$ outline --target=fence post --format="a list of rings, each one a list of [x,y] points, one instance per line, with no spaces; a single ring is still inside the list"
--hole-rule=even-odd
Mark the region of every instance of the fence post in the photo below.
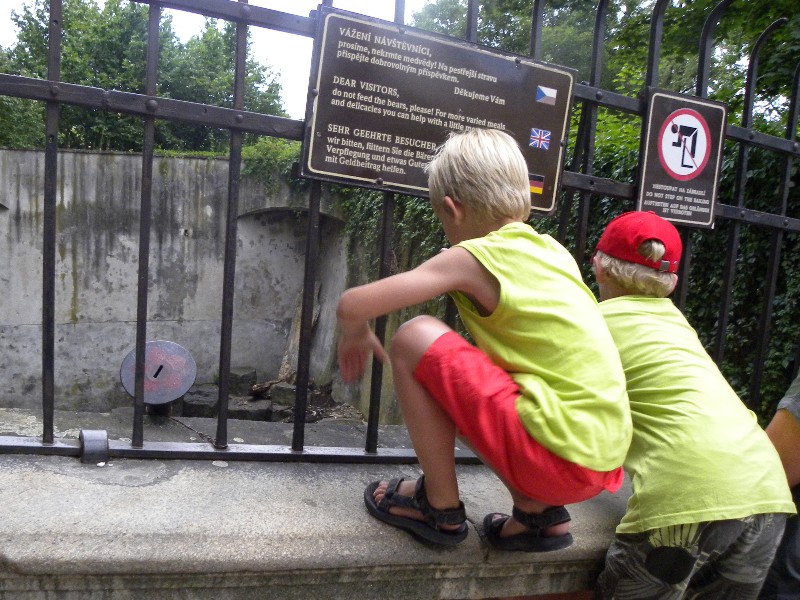
[[[718,320],[718,328],[712,356],[717,364],[721,366],[724,358],[725,337],[730,317],[730,311],[732,300],[733,281],[735,276],[739,245],[740,226],[737,220],[731,223],[728,241],[727,252],[727,262],[723,277],[723,291]],[[759,61],[759,55],[766,42],[778,28],[786,23],[789,19],[783,18],[775,21],[763,32],[756,42],[751,53],[749,63],[746,81],[744,102],[742,118],[742,127],[748,130],[751,126],[754,101],[755,87],[757,80]],[[737,207],[743,208],[745,199],[745,188],[747,176],[748,146],[745,142],[739,144],[737,167],[737,175],[734,195]]]

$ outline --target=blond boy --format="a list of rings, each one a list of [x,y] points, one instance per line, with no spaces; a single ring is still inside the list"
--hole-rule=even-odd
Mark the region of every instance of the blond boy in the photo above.
[[[370,353],[391,364],[397,398],[424,476],[415,481],[399,479],[373,482],[365,490],[364,502],[372,516],[434,544],[456,544],[467,536],[466,512],[459,496],[454,457],[456,435],[464,439],[507,486],[514,502],[512,516],[496,513],[485,516],[484,525],[490,544],[505,550],[549,551],[570,545],[569,514],[563,505],[589,499],[603,490],[616,490],[622,483],[621,464],[630,439],[630,419],[623,374],[606,327],[572,257],[560,244],[525,224],[531,209],[527,166],[512,137],[495,130],[473,129],[450,136],[428,166],[430,200],[452,246],[410,271],[345,291],[336,309],[341,331],[338,353],[341,375],[347,383],[361,377]],[[394,336],[388,356],[368,325],[372,318],[446,294],[453,296],[462,320],[476,345],[471,345],[444,323],[430,316],[420,316],[402,325]]]

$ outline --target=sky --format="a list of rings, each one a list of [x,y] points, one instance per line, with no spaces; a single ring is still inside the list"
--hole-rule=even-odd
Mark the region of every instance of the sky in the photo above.
[[[311,38],[254,27],[251,30],[253,58],[273,68],[279,75],[283,92],[284,107],[292,118],[299,119],[304,118],[306,97],[311,61]],[[333,0],[334,7],[389,21],[394,19],[394,0]],[[317,8],[318,0],[250,0],[248,4],[304,16],[308,16],[311,11]],[[30,4],[31,0],[16,2],[0,0],[0,46],[8,48],[16,39],[16,29],[10,18],[12,10],[19,10],[21,5]],[[166,10],[173,16],[173,27],[180,39],[184,42],[202,29],[204,21],[203,16],[177,11]],[[429,0],[405,0],[405,21],[410,23],[412,14],[419,11]]]

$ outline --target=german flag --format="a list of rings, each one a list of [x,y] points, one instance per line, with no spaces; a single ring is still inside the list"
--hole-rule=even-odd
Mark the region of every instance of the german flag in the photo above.
[[[529,173],[529,178],[530,192],[533,194],[542,194],[544,189],[544,176]]]

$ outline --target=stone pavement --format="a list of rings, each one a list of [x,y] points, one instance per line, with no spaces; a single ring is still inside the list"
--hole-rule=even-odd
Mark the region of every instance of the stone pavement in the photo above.
[[[363,488],[371,481],[396,475],[419,476],[417,465],[395,465],[140,459],[114,459],[104,464],[83,464],[75,457],[7,454],[0,445],[0,598],[13,600],[307,599],[377,599],[392,600],[505,598],[583,592],[565,597],[585,597],[625,505],[626,493],[606,494],[572,507],[574,544],[566,550],[542,554],[498,552],[487,545],[480,524],[485,513],[511,509],[509,494],[488,469],[479,465],[459,465],[461,492],[471,526],[466,542],[448,549],[427,546],[369,516],[363,504]],[[131,410],[121,410],[108,414],[55,413],[56,437],[76,439],[81,429],[106,430],[111,441],[130,438]],[[195,441],[215,432],[214,419],[145,417],[145,445],[149,441]],[[307,445],[363,447],[364,424],[353,421],[323,421],[307,425]],[[250,444],[288,444],[291,438],[290,424],[230,420],[229,442]],[[40,437],[40,417],[29,411],[0,408],[0,435]],[[403,427],[381,428],[381,445],[397,447],[407,444]]]

